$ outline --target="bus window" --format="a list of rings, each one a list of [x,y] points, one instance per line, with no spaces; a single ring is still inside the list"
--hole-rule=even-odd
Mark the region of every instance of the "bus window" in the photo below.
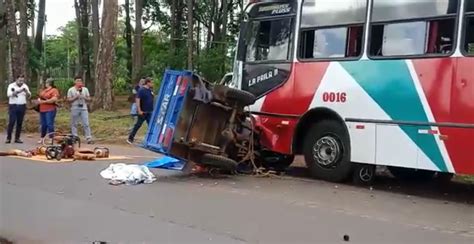
[[[370,51],[370,56],[395,56],[414,55],[437,54],[450,54],[453,50],[453,45],[456,26],[454,17],[433,20],[431,21],[419,21],[383,24],[373,24],[371,28]]]
[[[298,54],[301,59],[333,59],[352,58],[359,57],[362,52],[362,47],[364,28],[363,28],[366,21],[367,5],[368,0],[304,0],[303,4],[300,29],[302,28]]]
[[[465,49],[466,53],[467,53],[470,55],[474,55],[474,17],[470,17],[466,19],[466,24]]]
[[[454,34],[453,29],[455,26],[455,18],[448,19],[436,20],[429,22],[429,28],[428,37],[429,37],[427,45],[427,53],[436,54],[436,53],[441,54],[446,54],[450,53],[453,49]]]
[[[300,57],[303,59],[335,58],[357,57],[361,54],[362,48],[363,26],[357,26],[355,27],[345,27],[327,28],[312,30],[307,30],[302,32],[301,48]]]
[[[373,0],[372,19],[373,22],[381,22],[396,21],[412,19],[431,18],[436,16],[455,15],[458,13],[459,0]]]
[[[469,1],[469,0],[466,3],[466,14],[465,21],[464,26],[465,24],[465,29],[464,33],[465,33],[464,47],[464,51],[469,55],[474,55],[474,2],[473,0]]]
[[[265,21],[254,21],[251,26],[250,31],[247,36],[249,37],[247,49],[246,62],[288,60],[290,59],[291,25],[291,21],[290,17],[285,19],[281,19]]]

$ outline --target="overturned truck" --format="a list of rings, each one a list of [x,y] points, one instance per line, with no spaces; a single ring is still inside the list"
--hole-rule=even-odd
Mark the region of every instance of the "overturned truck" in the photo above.
[[[213,85],[193,72],[167,70],[164,75],[154,111],[151,120],[143,145],[146,149],[174,157],[188,163],[204,166],[210,170],[216,170],[228,172],[247,171],[260,167],[273,168],[277,170],[282,170],[291,164],[294,156],[277,153],[267,150],[259,144],[259,131],[254,129],[252,116],[244,108],[255,103],[255,96],[248,92],[231,88],[221,84]]]

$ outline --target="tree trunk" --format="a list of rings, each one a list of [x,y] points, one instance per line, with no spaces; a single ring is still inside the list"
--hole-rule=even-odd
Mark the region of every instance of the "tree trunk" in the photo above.
[[[99,24],[100,26],[99,19],[99,0],[93,0],[91,1],[92,7],[91,5],[92,19],[92,32],[93,52],[93,66],[91,67],[94,67],[91,72],[92,72],[92,77],[96,77],[96,72],[95,68],[96,66],[98,53],[100,38],[100,29]],[[91,89],[92,96],[95,92],[95,89]]]
[[[176,48],[176,38],[177,40],[176,31],[176,14],[178,6],[177,5],[177,1],[173,0],[171,0],[170,10],[171,14],[171,34],[170,32],[171,40],[170,39],[171,53],[174,54],[175,54]]]
[[[39,55],[40,59],[43,55],[43,34],[45,22],[45,14],[46,0],[40,0],[39,3],[38,17],[37,21],[36,32],[34,40],[34,47]],[[37,81],[38,83],[38,70],[33,69],[32,72],[32,82]]]
[[[187,28],[188,28],[187,32],[187,36],[188,56],[187,63],[188,70],[193,71],[193,36],[194,32],[193,17],[193,13],[194,1],[192,0],[187,0],[187,12],[188,10],[187,21],[188,25]]]
[[[8,81],[7,66],[8,49],[7,40],[6,34],[7,34],[6,30],[6,26],[2,24],[0,24],[0,77],[0,101],[4,101],[6,98],[6,90]],[[5,15],[5,11],[4,0],[0,0],[0,17]]]
[[[26,1],[18,1],[18,7],[20,14],[20,26],[19,51],[20,55],[19,59],[20,67],[20,74],[22,74],[26,76],[26,81],[29,81],[29,76],[27,72],[28,50],[28,24],[27,5]]]
[[[27,5],[26,1],[17,1],[17,5],[20,15],[20,20],[19,24],[20,28],[19,41],[19,50],[18,48],[19,55],[18,60],[20,66],[19,67],[19,73],[25,75],[26,81],[29,81],[29,74],[27,73],[28,51],[28,24]]]
[[[36,14],[34,9],[31,9],[30,13],[31,17],[30,15],[31,21],[31,27],[30,29],[31,33],[31,37],[30,37],[33,41],[35,37],[35,20],[34,22]]]
[[[197,40],[196,44],[197,44],[196,50],[196,54],[198,58],[200,54],[201,42],[201,24],[198,20],[197,25],[197,31],[196,29],[197,35]]]
[[[94,87],[93,81],[91,77],[89,46],[89,32],[88,28],[89,24],[88,3],[88,0],[75,0],[76,14],[80,15],[75,17],[77,17],[78,28],[79,44],[78,50],[79,54],[80,68],[78,72],[78,75],[83,77],[84,83],[90,87]]]
[[[19,41],[20,43],[19,37],[17,31],[17,24],[15,14],[16,13],[15,9],[15,0],[6,0],[5,3],[6,5],[7,31],[9,37],[11,57],[11,73],[14,79],[22,73],[21,68],[20,52],[19,48],[20,46]]]
[[[143,63],[143,56],[142,37],[143,33],[142,26],[143,4],[143,0],[136,0],[136,4],[135,9],[136,7],[135,26],[134,46],[133,49],[133,73],[132,77],[133,81],[132,83],[138,81],[141,75]]]
[[[95,98],[93,106],[95,108],[100,108],[106,110],[112,110],[113,98],[112,84],[114,78],[113,71],[115,52],[115,45],[117,30],[118,4],[118,0],[106,0],[104,4],[102,15],[102,22],[101,33],[98,57],[96,67],[97,74],[96,75]]]
[[[213,30],[212,25],[213,27],[213,21],[215,14],[216,11],[215,11],[217,3],[216,0],[212,0],[213,3],[211,7],[211,12],[207,25],[208,25],[207,30],[207,35],[206,48],[209,49],[210,49],[212,41],[213,34]]]
[[[132,79],[133,75],[133,71],[132,50],[132,31],[130,13],[130,0],[125,0],[125,2],[124,7],[126,16],[125,17],[125,32],[126,38],[125,36],[127,48],[127,53],[126,58],[127,62],[128,78]]]

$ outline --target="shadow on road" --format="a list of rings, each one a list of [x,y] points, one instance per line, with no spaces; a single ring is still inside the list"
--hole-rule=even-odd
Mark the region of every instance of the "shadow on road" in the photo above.
[[[379,174],[373,183],[372,187],[377,190],[398,194],[409,195],[440,200],[444,200],[446,204],[450,201],[455,202],[474,205],[474,184],[471,184],[454,181],[441,184],[434,181],[421,183],[413,182],[406,182],[398,180],[386,174]],[[291,167],[287,170],[286,174],[291,177],[309,179],[313,180],[310,176],[306,167]],[[350,185],[350,182],[346,183]]]

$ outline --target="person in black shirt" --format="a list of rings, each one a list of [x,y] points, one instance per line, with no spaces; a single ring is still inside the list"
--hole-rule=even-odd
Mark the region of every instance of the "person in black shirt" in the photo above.
[[[144,82],[143,86],[138,90],[136,100],[137,109],[138,117],[136,122],[127,140],[127,143],[133,144],[135,136],[138,131],[142,125],[145,120],[149,125],[153,110],[154,100],[153,87],[153,83],[151,79],[147,78]]]

